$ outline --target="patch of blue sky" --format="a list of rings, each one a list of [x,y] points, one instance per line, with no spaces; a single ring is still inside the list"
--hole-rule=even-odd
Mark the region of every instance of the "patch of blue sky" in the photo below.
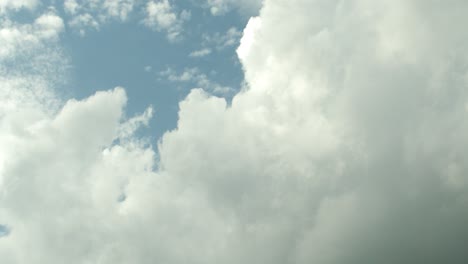
[[[63,38],[63,44],[70,57],[72,66],[69,85],[70,85],[73,97],[80,98],[86,97],[98,90],[104,90],[119,86],[125,87],[128,98],[127,112],[129,116],[142,112],[150,105],[154,107],[155,114],[144,134],[151,137],[153,142],[157,139],[166,131],[176,128],[178,104],[188,93],[190,89],[198,87],[197,82],[191,81],[183,83],[170,81],[160,77],[159,73],[170,68],[179,73],[191,68],[197,68],[202,73],[206,74],[211,81],[238,90],[243,79],[242,70],[235,54],[236,45],[228,46],[223,49],[214,51],[207,56],[201,57],[190,57],[189,53],[203,48],[203,36],[218,33],[224,34],[231,26],[242,30],[246,22],[246,18],[238,15],[234,12],[218,17],[211,16],[207,10],[186,3],[177,7],[181,9],[189,9],[191,13],[191,20],[184,24],[182,40],[175,42],[169,42],[164,32],[156,32],[142,25],[140,12],[136,10],[133,16],[126,23],[116,22],[102,25],[99,30],[89,30],[84,37],[68,30]],[[233,93],[225,94],[229,101]],[[217,47],[207,47],[213,50]]]
[[[11,230],[8,226],[2,225],[0,225],[0,238],[3,237],[5,237],[9,235],[11,231]]]
[[[128,100],[126,112],[129,117],[142,112],[151,104],[154,109],[154,115],[147,129],[138,132],[143,136],[148,136],[154,144],[164,132],[176,128],[178,104],[189,92],[192,88],[202,88],[195,78],[182,82],[175,82],[162,77],[160,73],[169,69],[178,75],[189,69],[196,69],[199,74],[208,78],[210,82],[232,89],[227,93],[217,93],[216,96],[224,96],[229,102],[240,87],[243,79],[243,73],[235,52],[240,34],[249,18],[235,11],[228,12],[222,16],[213,16],[208,8],[204,8],[196,1],[172,1],[176,13],[187,9],[190,13],[190,20],[184,22],[180,39],[174,42],[168,41],[166,32],[153,30],[141,23],[145,16],[144,10],[146,1],[138,1],[125,21],[113,19],[100,23],[98,28],[87,27],[84,35],[80,34],[77,29],[70,26],[72,15],[64,10],[63,1],[52,1],[43,1],[34,14],[24,10],[14,13],[12,17],[15,21],[26,22],[33,21],[37,14],[51,8],[65,21],[65,31],[61,36],[61,45],[70,61],[71,66],[69,70],[67,84],[59,93],[71,98],[85,98],[100,90],[108,90],[120,85],[126,89]],[[223,37],[226,32],[233,27],[238,33],[235,44],[224,45],[221,41],[217,43],[214,39]],[[210,51],[203,56],[189,56],[199,50]]]

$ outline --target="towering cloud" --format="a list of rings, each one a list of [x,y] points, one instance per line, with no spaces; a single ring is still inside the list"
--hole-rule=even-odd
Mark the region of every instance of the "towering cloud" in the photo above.
[[[238,53],[245,71],[247,87],[235,97],[230,105],[223,100],[196,89],[181,103],[177,129],[165,134],[159,144],[157,154],[141,140],[131,134],[139,123],[146,124],[151,111],[128,121],[123,113],[127,95],[121,88],[99,93],[83,101],[70,101],[52,115],[38,115],[6,111],[0,120],[0,225],[5,232],[0,237],[0,254],[3,263],[233,263],[303,264],[375,263],[465,263],[467,259],[468,227],[468,121],[468,33],[462,27],[467,21],[468,2],[464,1],[394,1],[266,0],[259,17],[251,19],[245,30]]]

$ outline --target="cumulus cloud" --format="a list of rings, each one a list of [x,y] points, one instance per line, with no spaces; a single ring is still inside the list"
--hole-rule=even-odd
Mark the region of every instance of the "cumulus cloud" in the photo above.
[[[5,264],[42,263],[292,263],[464,263],[468,257],[466,250],[468,238],[468,170],[466,146],[468,142],[468,93],[468,32],[457,26],[466,24],[467,1],[393,1],[266,0],[261,16],[249,22],[238,50],[249,87],[237,95],[229,106],[225,100],[195,88],[181,104],[177,129],[165,134],[158,145],[158,154],[131,135],[134,127],[150,117],[150,110],[129,122],[123,113],[127,97],[121,88],[98,93],[82,101],[70,100],[56,113],[42,116],[24,113],[25,119],[7,111],[0,123],[0,225],[10,227],[10,233],[0,238],[0,254]],[[118,141],[123,134],[128,140]]]

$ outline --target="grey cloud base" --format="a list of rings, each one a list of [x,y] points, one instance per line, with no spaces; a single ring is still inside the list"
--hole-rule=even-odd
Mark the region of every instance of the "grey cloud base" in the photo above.
[[[158,156],[131,132],[151,116],[149,112],[128,121],[123,115],[127,97],[121,88],[99,93],[83,101],[70,101],[55,114],[32,104],[42,115],[8,109],[0,114],[0,225],[9,226],[9,236],[0,237],[1,264],[44,263],[279,263],[351,264],[356,263],[466,263],[468,259],[468,91],[468,33],[463,29],[468,9],[467,1],[391,1],[267,0],[258,18],[251,19],[245,31],[238,52],[244,68],[248,87],[234,98],[231,107],[223,100],[196,89],[181,103],[177,129],[165,134],[160,143]]]

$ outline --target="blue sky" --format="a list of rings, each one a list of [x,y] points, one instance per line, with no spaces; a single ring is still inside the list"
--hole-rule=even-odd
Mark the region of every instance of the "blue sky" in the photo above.
[[[180,75],[188,69],[197,69],[197,74],[204,74],[211,82],[233,89],[227,93],[214,93],[229,100],[241,87],[244,76],[235,51],[243,29],[251,15],[256,14],[254,10],[247,11],[231,8],[221,15],[213,15],[208,6],[196,1],[169,1],[175,13],[185,10],[190,11],[190,19],[183,24],[181,39],[174,41],[168,40],[164,31],[156,31],[143,24],[145,4],[137,1],[124,21],[115,18],[99,23],[99,28],[87,26],[72,26],[71,22],[74,16],[65,10],[65,5],[60,1],[43,1],[35,11],[51,9],[63,18],[65,25],[65,31],[60,37],[61,47],[69,61],[66,84],[60,88],[64,98],[85,98],[100,90],[106,90],[118,86],[124,87],[128,95],[127,116],[131,116],[143,112],[150,104],[154,110],[154,118],[150,121],[150,125],[140,131],[154,142],[166,131],[176,127],[178,104],[192,88],[203,88],[209,91],[209,85],[200,85],[196,80],[172,81],[159,73],[171,69],[174,74]],[[13,16],[18,21],[29,22],[35,18],[34,13],[27,10],[21,10]],[[210,49],[211,53],[199,57],[189,56],[193,51]],[[236,33],[230,37],[228,46],[221,43],[229,30]],[[97,12],[91,9],[90,14],[97,16]],[[86,33],[80,34],[80,30]]]

